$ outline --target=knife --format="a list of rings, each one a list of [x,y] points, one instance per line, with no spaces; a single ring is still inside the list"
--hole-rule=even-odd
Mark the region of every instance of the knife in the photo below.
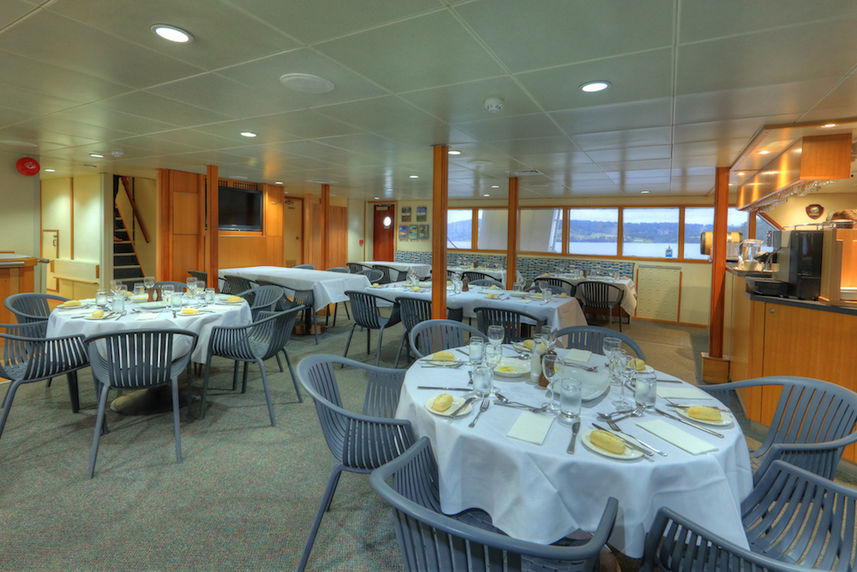
[[[476,395],[468,398],[448,416],[452,418],[456,417],[459,412],[465,408],[476,399]]]
[[[712,430],[669,413],[660,409],[656,408],[655,411],[663,416],[680,422],[719,438],[724,438],[724,435]]]
[[[641,452],[646,456],[649,457],[653,455],[653,453],[621,435],[615,433],[595,423],[591,425],[597,429],[610,433],[620,439],[625,443],[635,449]]]
[[[576,441],[577,436],[580,428],[580,420],[579,418],[574,421],[572,428],[572,434],[571,439],[568,446],[567,451],[568,454],[573,454],[575,449]]]
[[[417,389],[443,390],[454,391],[471,391],[473,388],[465,387],[453,387],[431,386],[417,386]]]

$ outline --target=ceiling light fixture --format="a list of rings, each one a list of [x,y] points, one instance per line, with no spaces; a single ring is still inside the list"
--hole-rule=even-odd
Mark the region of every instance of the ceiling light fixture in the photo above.
[[[419,175],[409,175],[409,178],[412,179],[418,179],[419,177]]]
[[[498,185],[491,185],[490,188],[493,189],[498,189],[501,187]]]
[[[245,176],[236,175],[231,178],[233,178],[239,180],[246,180],[249,178]]]
[[[490,96],[485,99],[483,103],[483,107],[487,112],[492,113],[497,113],[501,111],[505,105],[504,100],[498,97],[494,96]]]
[[[376,196],[375,195],[374,200],[379,200],[379,198],[380,197]]]
[[[607,89],[611,85],[609,82],[601,80],[597,80],[595,81],[586,82],[578,86],[580,90],[586,93],[593,93],[602,91]]]
[[[99,153],[90,153],[89,156],[93,158],[104,158],[104,155]]]
[[[247,131],[243,131],[239,134],[243,137],[250,138],[254,138],[258,136],[255,132]]]
[[[283,185],[283,182],[281,181],[275,181],[274,185]]]
[[[193,37],[189,32],[177,27],[165,24],[156,24],[151,27],[152,32],[162,38],[175,43],[188,43],[192,41]]]
[[[486,194],[488,193],[481,195],[484,197],[490,197],[490,194]]]
[[[282,85],[294,91],[311,94],[321,94],[330,92],[335,88],[335,84],[329,80],[316,75],[304,73],[287,73],[280,76],[279,80]]]
[[[762,150],[758,152],[760,153],[758,154],[762,155],[766,155],[770,153],[770,151],[766,150]]]
[[[650,190],[641,190],[641,194],[650,194]]]
[[[738,172],[737,175],[742,177],[746,174],[743,172]]]
[[[49,168],[45,168],[44,171],[47,172],[52,173],[56,171],[55,169]]]
[[[837,124],[835,123],[828,123],[821,126],[823,128],[831,128],[837,126]]]
[[[448,153],[448,155],[454,156],[458,156],[462,154],[463,153],[459,150],[449,150]]]

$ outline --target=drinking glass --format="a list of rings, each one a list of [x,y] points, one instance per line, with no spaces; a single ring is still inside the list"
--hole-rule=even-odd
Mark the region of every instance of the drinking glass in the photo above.
[[[488,367],[480,365],[473,370],[474,393],[480,397],[486,397],[490,395],[493,389],[493,377],[491,369]]]
[[[120,287],[123,283],[120,281],[115,279],[111,281],[111,290],[114,294],[114,295],[118,292]]]
[[[170,305],[174,310],[182,307],[184,304],[183,296],[179,292],[174,292],[170,299]]]
[[[119,295],[114,296],[112,302],[111,311],[116,313],[120,313],[124,312],[125,306],[125,297],[121,291]]]
[[[205,303],[210,304],[214,302],[215,300],[215,288],[211,287],[207,287],[205,291],[204,297]]]
[[[95,301],[96,305],[103,308],[107,306],[108,302],[108,292],[104,290],[100,290],[96,292]]]
[[[622,345],[622,340],[619,338],[610,336],[604,338],[602,346],[603,353],[609,359],[612,353],[620,349]]]
[[[175,292],[175,287],[172,285],[165,285],[161,287],[161,301],[166,303],[170,303],[172,297]]]
[[[558,417],[560,422],[566,424],[571,424],[579,418],[581,409],[582,401],[581,382],[576,372],[568,377],[564,377],[557,382],[559,395],[559,407],[560,413]]]
[[[541,291],[544,301],[546,304],[550,302],[552,297],[553,292],[552,291],[549,287],[542,287]]]
[[[545,354],[542,358],[542,372],[549,383],[546,389],[546,401],[540,405],[546,408],[546,411],[553,412],[559,411],[555,402],[557,397],[554,386],[557,378],[558,369],[557,366],[557,354]]]
[[[143,282],[144,286],[147,291],[151,290],[154,286],[156,281],[154,276],[145,276],[143,280]]]
[[[145,288],[143,283],[135,283],[133,287],[133,295],[136,296],[141,296],[145,294]]]
[[[470,338],[469,343],[469,356],[471,365],[475,367],[482,362],[484,353],[485,343],[485,339],[475,336]]]
[[[625,383],[630,357],[625,350],[620,349],[611,353],[609,366],[611,374],[611,384],[615,390],[618,390],[618,395],[612,403],[617,409],[627,408],[632,406],[631,402],[625,397]]]
[[[127,285],[124,283],[120,283],[117,287],[117,289],[114,294],[114,298],[116,296],[120,296],[124,298],[127,294]]]
[[[186,281],[186,294],[191,297],[195,295],[196,293],[198,281],[197,277],[188,277]]]
[[[499,345],[496,346],[492,344],[488,344],[484,349],[485,362],[488,367],[493,371],[499,364],[502,358],[502,350]]]
[[[641,406],[648,410],[654,410],[656,402],[656,396],[657,384],[655,372],[636,372],[636,376],[634,400],[637,406]]]
[[[453,278],[452,283],[453,281],[453,293],[456,294],[460,294],[462,291],[462,284],[463,286],[462,280],[461,280],[457,278]]]
[[[491,344],[498,348],[503,341],[505,336],[505,331],[502,325],[490,325],[487,330],[487,334]]]

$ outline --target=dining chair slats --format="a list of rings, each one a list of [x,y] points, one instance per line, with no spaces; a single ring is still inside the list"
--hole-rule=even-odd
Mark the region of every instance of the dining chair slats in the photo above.
[[[208,281],[208,276],[207,272],[194,270],[188,270],[188,274],[193,277],[202,282],[202,284],[207,285]]]
[[[226,294],[238,295],[238,294],[252,289],[254,285],[252,281],[242,276],[234,275],[223,275],[222,278],[224,282],[220,292]]]
[[[603,345],[604,338],[613,337],[618,338],[634,352],[638,358],[645,360],[645,356],[642,350],[636,342],[629,336],[623,333],[607,328],[596,326],[571,326],[556,331],[556,338],[558,342],[564,337],[566,338],[564,342],[566,348],[574,348],[587,350],[599,354],[604,354]]]
[[[273,308],[283,296],[284,292],[283,288],[280,286],[269,284],[254,287],[236,294],[248,301],[252,316],[255,318],[260,312],[273,310]]]
[[[424,436],[393,460],[372,472],[370,483],[374,489],[393,510],[397,537],[407,570],[449,570],[453,571],[490,570],[593,570],[598,568],[599,554],[613,528],[618,510],[618,501],[614,498],[607,499],[605,509],[598,526],[589,539],[577,546],[544,545],[511,538],[491,527],[481,528],[459,517],[446,515],[440,511],[438,472],[429,440]]]
[[[418,358],[435,353],[435,352],[467,345],[471,337],[475,336],[486,339],[484,334],[475,328],[454,320],[434,320],[422,321],[413,327],[409,336],[410,347]]]
[[[378,264],[374,264],[373,267],[374,269],[382,272],[382,278],[377,283],[384,284],[401,281],[402,277],[400,272],[394,268],[389,266]]]
[[[390,316],[386,317],[381,316],[379,309],[379,303],[385,303],[390,302],[379,296],[363,292],[350,290],[345,292],[350,300],[354,322],[345,347],[344,357],[346,357],[356,327],[360,326],[367,330],[367,353],[371,353],[371,331],[375,329],[379,330],[379,338],[376,359],[376,365],[380,364],[380,356],[384,330],[400,322],[400,312],[398,303],[394,302]]]
[[[350,273],[355,274],[360,273],[364,270],[369,269],[369,267],[365,265],[359,263],[353,262],[347,262],[347,266]]]
[[[576,286],[571,282],[561,278],[551,277],[536,277],[533,282],[533,287],[539,291],[543,287],[549,288],[553,294],[559,294],[564,292],[570,296],[575,296],[576,290]]]
[[[490,307],[478,307],[473,310],[476,315],[479,331],[486,332],[490,325],[501,325],[504,329],[504,338],[503,343],[510,343],[532,337],[533,328],[544,325],[546,320],[526,313],[502,308]]]
[[[154,284],[154,289],[159,290],[164,286],[169,285],[174,287],[174,291],[180,294],[184,292],[187,287],[186,283],[182,282],[174,281],[159,281]]]
[[[394,367],[398,367],[401,352],[406,343],[409,339],[411,330],[418,324],[432,319],[432,302],[426,299],[408,296],[400,296],[396,299],[400,307],[400,314],[404,329],[403,336],[398,349],[395,362]],[[463,320],[463,312],[462,308],[447,308],[447,319],[459,321]],[[409,355],[410,345],[408,343],[408,355]]]
[[[609,283],[601,281],[584,281],[577,284],[575,296],[579,299],[585,314],[588,309],[593,309],[601,311],[606,309],[608,316],[608,323],[612,326],[612,319],[615,308],[620,307],[623,299],[625,291],[621,288]],[[621,309],[618,322],[620,332],[622,325]]]
[[[329,450],[337,462],[331,473],[308,538],[298,569],[304,571],[324,514],[329,508],[342,471],[368,473],[404,452],[415,440],[409,421],[394,418],[395,411],[405,374],[404,370],[386,369],[360,363],[346,358],[329,355],[313,355],[304,358],[298,366],[298,377],[305,390],[313,399],[322,432]],[[346,366],[365,371],[368,377],[362,412],[358,414],[343,407],[334,365]]]
[[[373,268],[366,268],[358,273],[362,274],[367,277],[367,278],[371,284],[380,284],[384,277],[383,271]]]
[[[477,271],[468,270],[461,273],[461,279],[467,278],[469,283],[473,283],[474,280],[491,280],[495,282],[499,282],[495,277],[483,272]]]
[[[14,315],[18,323],[40,322],[48,319],[51,312],[50,301],[63,302],[68,301],[68,298],[48,294],[34,293],[17,293],[6,297],[4,303],[5,307]]]
[[[495,286],[502,289],[502,283],[492,278],[484,278],[486,279],[481,279],[469,281],[469,285],[471,286],[490,287]]]

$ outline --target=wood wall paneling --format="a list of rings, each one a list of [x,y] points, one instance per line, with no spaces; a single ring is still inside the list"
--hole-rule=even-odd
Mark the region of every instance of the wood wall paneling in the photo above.
[[[327,267],[346,266],[347,259],[348,214],[347,207],[339,206],[330,206],[329,222],[330,233],[329,238],[328,263]]]

